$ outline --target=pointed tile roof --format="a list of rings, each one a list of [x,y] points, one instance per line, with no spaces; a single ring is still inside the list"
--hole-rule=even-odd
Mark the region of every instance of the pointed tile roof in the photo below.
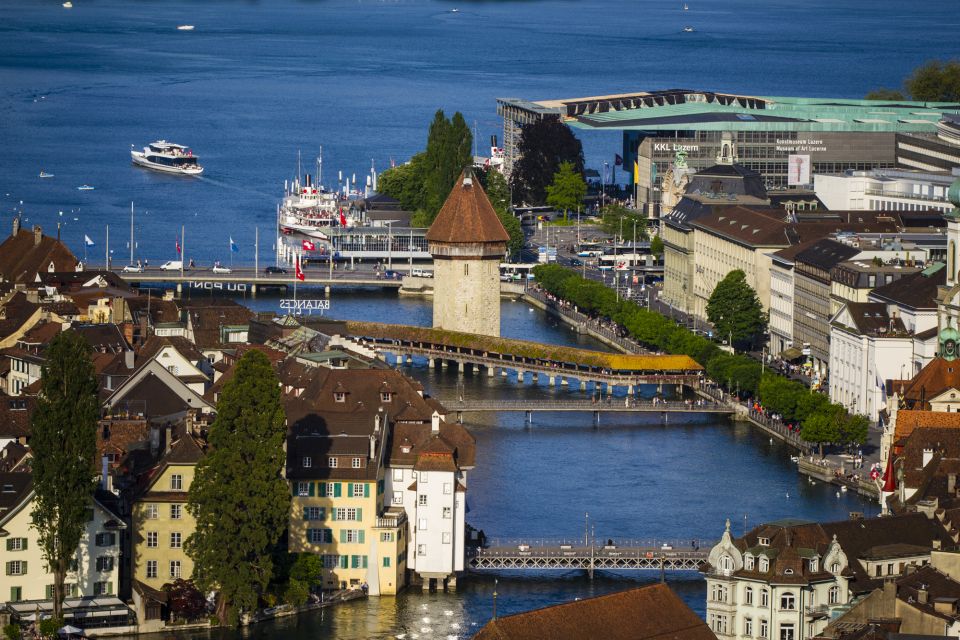
[[[426,237],[429,243],[507,243],[509,237],[479,182],[468,171],[464,171],[453,187],[438,215],[428,231]]]

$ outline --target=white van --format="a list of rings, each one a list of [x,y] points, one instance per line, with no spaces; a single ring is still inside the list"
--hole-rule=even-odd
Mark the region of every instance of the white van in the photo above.
[[[183,267],[183,262],[179,260],[175,261],[168,261],[161,265],[160,269],[164,271],[180,271]]]
[[[430,278],[434,275],[432,271],[421,269],[423,268],[412,268],[412,276],[417,277]]]

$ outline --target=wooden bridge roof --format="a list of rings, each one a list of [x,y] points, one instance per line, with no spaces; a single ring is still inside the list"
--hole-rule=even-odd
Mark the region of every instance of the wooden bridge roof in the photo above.
[[[541,343],[422,327],[368,322],[346,321],[347,333],[355,336],[379,339],[411,341],[478,351],[513,355],[530,359],[576,364],[602,368],[614,371],[632,371],[683,372],[700,371],[704,368],[690,357],[683,355],[639,355],[608,353]]]

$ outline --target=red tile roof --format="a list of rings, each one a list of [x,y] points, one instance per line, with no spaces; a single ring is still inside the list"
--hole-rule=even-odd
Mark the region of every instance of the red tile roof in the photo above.
[[[465,171],[454,185],[442,208],[428,231],[426,237],[429,243],[505,243],[509,240],[509,235],[504,228],[483,189],[476,178],[471,177]]]
[[[907,437],[916,429],[927,428],[941,428],[960,429],[960,413],[952,412],[939,412],[916,410],[899,410],[897,414],[894,439],[895,443]]]
[[[0,280],[9,281],[32,285],[39,271],[48,271],[52,263],[54,271],[71,271],[76,269],[77,259],[65,245],[55,238],[43,235],[39,226],[32,230],[20,229],[18,233],[7,238],[0,246]]]

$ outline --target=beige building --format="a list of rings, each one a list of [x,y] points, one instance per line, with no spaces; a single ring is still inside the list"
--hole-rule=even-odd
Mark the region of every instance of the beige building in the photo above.
[[[179,578],[190,579],[193,571],[193,562],[184,549],[185,540],[195,531],[195,520],[186,510],[187,494],[194,477],[197,464],[205,454],[198,443],[191,435],[184,435],[173,444],[150,474],[150,479],[143,492],[133,501],[132,510],[133,535],[132,540],[133,564],[133,580],[157,591]]]
[[[481,186],[467,170],[458,180],[426,236],[434,263],[433,327],[467,333],[500,336],[500,297],[499,264],[505,254],[509,237]]]

